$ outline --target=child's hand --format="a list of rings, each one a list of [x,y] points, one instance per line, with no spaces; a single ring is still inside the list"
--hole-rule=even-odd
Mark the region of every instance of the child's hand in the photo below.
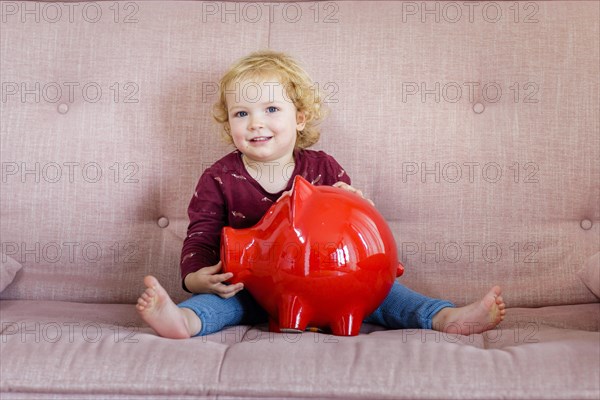
[[[344,189],[354,193],[358,195],[369,202],[370,204],[374,206],[374,202],[371,200],[365,197],[362,191],[357,189],[346,183],[341,181],[337,182],[332,186]]]
[[[193,293],[212,293],[226,299],[232,297],[244,288],[242,283],[227,285],[223,283],[234,276],[232,272],[218,274],[218,272],[222,270],[222,263],[220,260],[216,265],[203,268],[195,272],[188,274],[185,278],[185,286]]]

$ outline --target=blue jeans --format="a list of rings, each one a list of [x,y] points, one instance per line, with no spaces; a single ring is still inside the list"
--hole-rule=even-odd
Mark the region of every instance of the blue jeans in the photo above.
[[[432,329],[432,318],[442,309],[448,307],[455,307],[451,302],[430,298],[413,291],[400,284],[396,281],[381,305],[370,315],[363,322],[384,326],[389,329],[407,329],[411,328]],[[256,302],[246,289],[226,300],[214,294],[197,294],[177,306],[190,309],[196,313],[202,322],[202,328],[198,335],[205,335],[217,332],[228,326],[243,324],[251,325],[268,322],[268,315]]]

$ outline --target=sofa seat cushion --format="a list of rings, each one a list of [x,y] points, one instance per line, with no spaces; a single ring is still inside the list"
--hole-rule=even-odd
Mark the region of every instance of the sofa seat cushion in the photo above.
[[[277,397],[302,398],[413,398],[417,393],[423,398],[521,398],[534,393],[540,398],[597,398],[600,388],[595,367],[600,359],[600,303],[527,309],[517,308],[509,309],[509,316],[497,330],[478,335],[460,336],[413,329],[393,331],[365,324],[358,337],[341,337],[309,332],[299,335],[269,333],[266,326],[236,326],[212,335],[185,340],[171,340],[158,337],[139,318],[132,304],[99,304],[21,300],[0,301],[1,328],[1,398],[83,398],[94,394],[106,398],[160,398],[171,397],[222,398],[254,398]]]

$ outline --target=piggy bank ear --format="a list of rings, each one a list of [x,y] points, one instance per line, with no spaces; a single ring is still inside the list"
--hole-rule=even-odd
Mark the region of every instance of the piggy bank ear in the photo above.
[[[316,191],[313,185],[309,183],[306,179],[298,175],[295,178],[292,190],[291,199],[291,217],[292,223],[301,217],[303,209],[306,204],[308,198],[312,196]]]

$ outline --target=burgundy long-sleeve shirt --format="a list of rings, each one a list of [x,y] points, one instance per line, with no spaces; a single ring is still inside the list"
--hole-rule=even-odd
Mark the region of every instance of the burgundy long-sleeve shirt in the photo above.
[[[283,171],[289,175],[287,187],[279,193],[269,193],[248,173],[241,158],[242,154],[236,150],[222,158],[205,171],[200,178],[188,209],[190,223],[183,245],[181,263],[181,276],[183,281],[186,275],[207,266],[215,265],[220,259],[220,247],[221,231],[224,226],[230,226],[237,229],[250,227],[258,223],[273,203],[287,190],[291,190],[294,177],[299,174],[314,185],[332,185],[339,181],[351,184],[350,178],[334,158],[322,151],[304,150],[295,151],[294,156],[295,165]],[[269,174],[274,172],[266,168],[258,173]],[[184,283],[183,288],[187,290]]]

